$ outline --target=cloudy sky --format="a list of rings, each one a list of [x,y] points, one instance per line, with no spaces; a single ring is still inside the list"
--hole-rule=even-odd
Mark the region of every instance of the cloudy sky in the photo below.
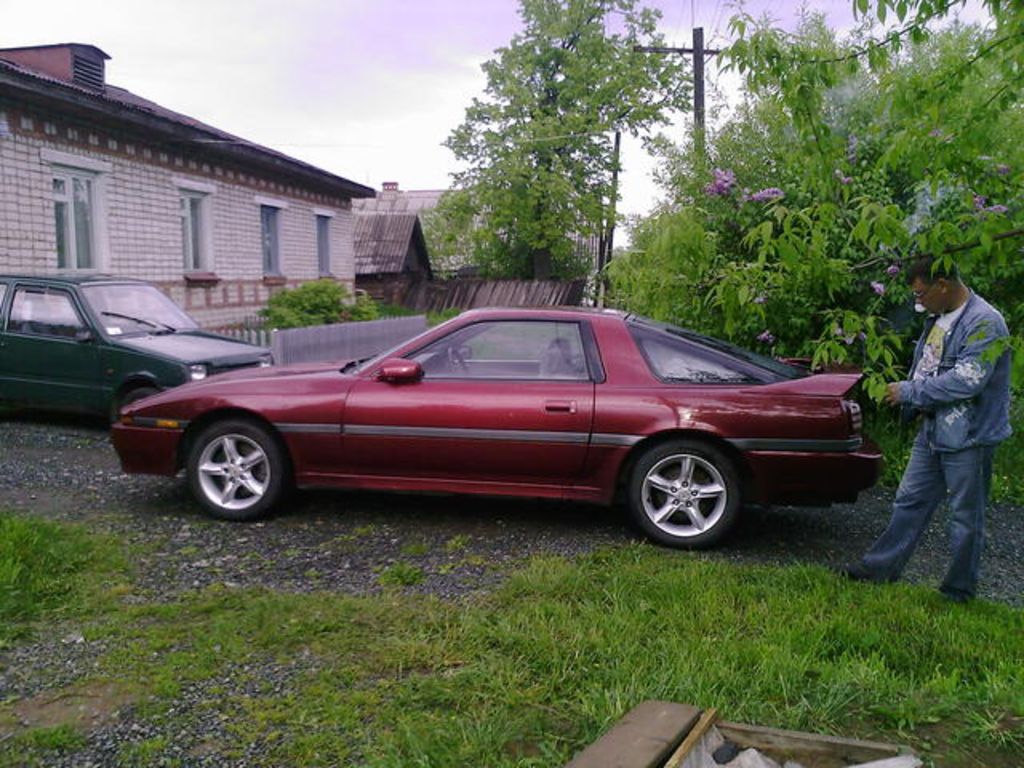
[[[112,57],[107,64],[107,80],[175,110],[379,190],[384,181],[398,181],[402,189],[446,189],[456,161],[441,143],[462,120],[465,108],[485,84],[480,65],[519,30],[518,0],[257,0],[103,0],[86,4],[78,0],[0,0],[0,48],[70,42],[94,44]],[[689,46],[692,26],[704,26],[707,46],[726,43],[728,20],[735,11],[733,0],[647,0],[663,12],[662,29],[670,45]],[[659,193],[650,179],[651,163],[637,143],[625,142],[621,210],[629,214],[648,211]],[[785,26],[792,26],[802,3],[795,0],[747,0],[745,9],[754,16],[769,12]],[[820,0],[811,6],[827,11],[832,25],[846,29],[852,22],[849,0]],[[729,86],[709,63],[708,76],[729,92]]]

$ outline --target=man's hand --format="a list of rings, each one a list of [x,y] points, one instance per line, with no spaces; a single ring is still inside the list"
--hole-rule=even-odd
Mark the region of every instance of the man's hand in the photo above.
[[[901,402],[900,391],[900,382],[892,382],[887,384],[887,388],[885,398],[886,402],[891,405],[897,405]]]

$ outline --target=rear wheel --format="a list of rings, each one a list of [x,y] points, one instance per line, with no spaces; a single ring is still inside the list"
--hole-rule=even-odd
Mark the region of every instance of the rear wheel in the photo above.
[[[731,461],[716,447],[701,441],[679,439],[653,446],[640,457],[633,468],[629,483],[629,509],[635,523],[648,537],[661,544],[678,548],[697,549],[709,547],[717,543],[728,533],[738,519],[741,502],[738,475]]]
[[[195,497],[209,514],[220,519],[239,521],[255,520],[267,514],[282,497],[289,483],[287,462],[282,447],[266,428],[249,421],[233,419],[213,423],[205,428],[192,443],[189,451],[186,468],[189,485]]]

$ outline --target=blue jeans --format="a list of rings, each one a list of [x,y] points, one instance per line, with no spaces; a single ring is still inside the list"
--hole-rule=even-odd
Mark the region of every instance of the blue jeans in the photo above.
[[[980,560],[984,539],[984,518],[991,485],[993,446],[981,446],[954,452],[932,451],[922,428],[916,437],[909,460],[894,500],[891,520],[886,530],[862,557],[862,565],[872,577],[880,581],[891,581],[899,578],[936,510],[948,496],[950,510],[949,531],[952,559],[939,590],[952,599],[965,599],[975,596],[978,581]]]

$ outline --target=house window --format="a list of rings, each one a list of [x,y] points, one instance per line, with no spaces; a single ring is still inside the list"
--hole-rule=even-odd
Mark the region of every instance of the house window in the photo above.
[[[185,271],[200,271],[208,268],[208,260],[205,247],[204,229],[206,225],[204,207],[204,200],[206,196],[200,193],[188,192],[182,192],[180,202],[182,229],[182,239],[184,266]]]
[[[52,182],[58,269],[92,269],[95,265],[95,215],[96,207],[94,175],[84,171],[55,169]]]
[[[317,252],[318,256],[319,273],[322,277],[331,275],[330,240],[329,236],[330,228],[330,217],[323,215],[316,215]]]
[[[264,275],[281,275],[279,240],[279,208],[268,205],[261,205],[261,231]]]

